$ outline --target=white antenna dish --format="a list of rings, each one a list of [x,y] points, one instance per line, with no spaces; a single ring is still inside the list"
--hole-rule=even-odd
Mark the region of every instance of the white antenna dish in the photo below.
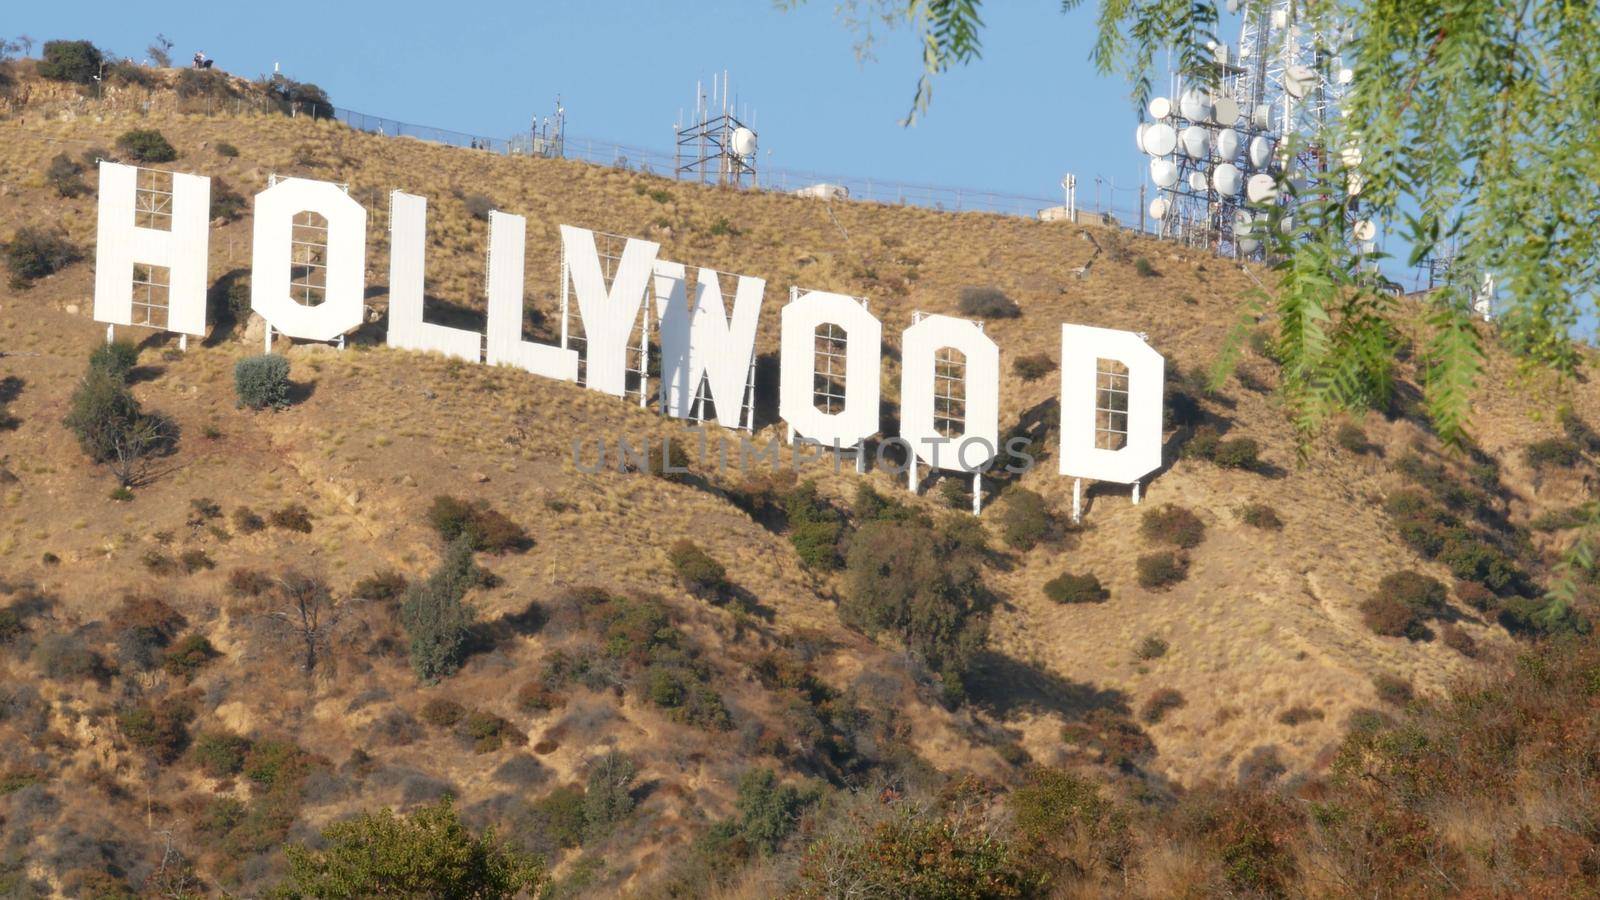
[[[1214,142],[1217,155],[1221,160],[1228,161],[1233,159],[1237,156],[1239,149],[1239,134],[1231,128],[1225,128],[1216,132]]]
[[[1240,112],[1238,102],[1233,97],[1222,96],[1215,99],[1214,108],[1215,122],[1225,126],[1231,126],[1237,122]]]
[[[1269,104],[1257,104],[1252,113],[1252,123],[1255,128],[1260,129],[1267,129],[1271,123],[1271,110]]]
[[[1135,140],[1136,146],[1141,153],[1147,153],[1145,146],[1144,135],[1150,123],[1141,123],[1136,127]]]
[[[1203,171],[1194,171],[1189,174],[1188,183],[1190,189],[1196,192],[1205,192],[1207,189],[1207,180]]]
[[[1212,185],[1222,194],[1228,196],[1237,195],[1242,185],[1242,175],[1238,168],[1231,164],[1224,162],[1215,167],[1212,174]]]
[[[1277,185],[1272,176],[1264,173],[1258,173],[1250,177],[1246,183],[1246,196],[1253,203],[1266,203],[1277,199]]]
[[[734,152],[741,157],[749,157],[755,154],[757,149],[757,136],[748,128],[741,126],[734,130],[731,141]]]
[[[1248,149],[1248,156],[1251,166],[1258,169],[1266,167],[1271,159],[1273,149],[1270,139],[1260,134],[1251,139]]]
[[[1254,226],[1254,221],[1250,214],[1240,209],[1235,216],[1232,228],[1232,232],[1235,237],[1244,237],[1248,236],[1253,232]]]
[[[1357,168],[1361,165],[1362,159],[1362,152],[1359,147],[1351,146],[1341,150],[1341,160],[1346,167],[1352,169]]]
[[[1376,225],[1370,220],[1363,219],[1356,222],[1353,228],[1353,233],[1357,240],[1365,243],[1373,241],[1376,235]]]
[[[1349,67],[1342,67],[1337,74],[1337,82],[1341,85],[1348,85],[1352,83],[1354,79],[1354,70]]]
[[[1179,100],[1179,108],[1184,118],[1197,121],[1209,118],[1210,110],[1210,104],[1208,98],[1201,92],[1191,88],[1181,94]]]
[[[1358,196],[1364,187],[1364,180],[1361,172],[1349,172],[1347,178],[1347,195],[1353,197]]]
[[[1149,166],[1151,178],[1158,187],[1169,188],[1176,184],[1178,177],[1178,169],[1175,163],[1168,159],[1158,157],[1151,159]]]
[[[1158,196],[1150,202],[1148,211],[1152,219],[1159,220],[1164,219],[1169,207],[1169,202],[1167,198],[1163,196]]]
[[[1239,251],[1244,254],[1251,254],[1257,251],[1260,245],[1258,240],[1251,238],[1240,238],[1237,242],[1237,246]]]
[[[1274,29],[1282,29],[1286,27],[1288,23],[1288,10],[1283,8],[1273,9],[1271,16],[1271,23]]]
[[[1177,136],[1172,126],[1163,122],[1152,123],[1144,134],[1144,142],[1145,152],[1153,156],[1166,156],[1174,151],[1177,141]]]
[[[1317,77],[1316,72],[1309,67],[1297,64],[1288,67],[1284,74],[1284,89],[1293,98],[1300,99],[1306,96],[1315,85]]]
[[[1151,99],[1148,104],[1147,109],[1152,119],[1160,120],[1169,117],[1172,111],[1172,106],[1171,101],[1167,98],[1162,96],[1158,96]]]
[[[1183,129],[1180,136],[1184,154],[1195,159],[1203,159],[1209,155],[1210,145],[1210,134],[1208,129],[1197,125],[1192,125]]]

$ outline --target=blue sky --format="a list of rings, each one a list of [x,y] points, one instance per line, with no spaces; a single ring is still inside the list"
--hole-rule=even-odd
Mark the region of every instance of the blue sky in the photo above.
[[[814,0],[787,12],[764,0],[688,3],[613,2],[429,3],[325,3],[308,16],[304,7],[206,2],[18,4],[0,28],[37,39],[82,38],[139,60],[158,31],[174,39],[176,61],[201,48],[224,68],[241,75],[267,73],[278,61],[286,75],[323,85],[338,106],[421,124],[500,137],[525,128],[531,116],[548,114],[558,91],[569,113],[568,133],[670,151],[679,110],[692,105],[695,83],[727,68],[739,101],[754,108],[764,163],[784,168],[1057,197],[1062,174],[1078,174],[1080,206],[1092,206],[1099,176],[1103,201],[1116,183],[1119,208],[1132,211],[1145,163],[1131,141],[1138,118],[1121,77],[1100,77],[1087,58],[1094,27],[1094,7],[1063,15],[1056,1],[989,3],[983,60],[939,78],[929,114],[914,128],[901,127],[920,70],[910,32],[882,33],[873,60],[857,61],[852,32],[834,14],[835,0]]]

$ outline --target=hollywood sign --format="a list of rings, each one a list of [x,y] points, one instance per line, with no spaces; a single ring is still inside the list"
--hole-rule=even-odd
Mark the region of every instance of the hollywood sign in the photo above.
[[[595,231],[560,225],[563,321],[560,345],[523,339],[525,218],[497,211],[489,212],[486,334],[427,322],[423,314],[427,199],[395,190],[391,195],[388,346],[523,370],[621,397],[628,393],[629,372],[636,372],[641,405],[645,402],[647,344],[652,322],[660,336],[659,408],[670,417],[703,419],[707,401],[724,428],[753,428],[755,333],[766,289],[762,278],[732,275],[731,307],[724,273],[697,266],[691,283],[687,265],[661,258],[655,241],[618,237],[603,253]],[[148,325],[185,335],[205,334],[210,179],[100,162],[94,318],[108,325]],[[250,306],[266,322],[268,349],[274,333],[304,341],[337,342],[364,322],[367,212],[340,184],[300,178],[276,179],[255,197]],[[1064,323],[1061,328],[1060,475],[1133,485],[1160,466],[1164,359],[1136,333]],[[981,501],[981,475],[995,464],[999,440],[1000,350],[979,322],[943,315],[920,315],[901,335],[901,434],[895,440],[907,446],[910,487],[918,487],[918,460],[933,469],[973,474],[975,505]],[[856,449],[859,467],[866,441],[878,434],[882,326],[863,298],[795,287],[781,313],[779,411],[793,440]],[[569,334],[566,312],[575,297],[582,337]],[[165,304],[159,324],[149,315],[151,306]]]

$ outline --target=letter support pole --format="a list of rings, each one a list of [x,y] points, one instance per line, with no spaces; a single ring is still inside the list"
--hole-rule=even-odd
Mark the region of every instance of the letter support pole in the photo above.
[[[1081,506],[1082,484],[1081,478],[1075,478],[1073,486],[1073,508],[1072,519],[1075,524],[1081,523]]]

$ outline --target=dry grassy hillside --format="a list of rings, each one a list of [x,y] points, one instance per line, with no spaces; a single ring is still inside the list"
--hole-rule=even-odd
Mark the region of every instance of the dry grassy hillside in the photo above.
[[[37,688],[39,716],[32,746],[7,748],[0,771],[37,771],[54,786],[57,828],[27,848],[28,875],[70,892],[60,872],[110,863],[58,861],[64,834],[95,834],[96,807],[107,804],[152,830],[171,829],[213,877],[251,891],[273,875],[270,853],[210,847],[200,825],[219,796],[250,799],[245,781],[155,764],[117,732],[113,710],[170,692],[191,694],[197,732],[221,728],[257,739],[287,737],[324,762],[289,835],[296,839],[355,809],[419,804],[447,791],[482,820],[515,823],[529,796],[582,779],[586,764],[611,747],[639,762],[640,806],[589,883],[642,889],[699,826],[729,812],[738,771],[756,761],[806,773],[783,748],[785,702],[758,673],[763,653],[792,654],[838,693],[899,712],[882,729],[923,767],[1005,781],[1019,759],[1116,768],[1114,756],[1063,738],[1063,726],[1122,722],[1154,743],[1136,778],[1148,791],[1235,780],[1245,759],[1274,753],[1291,775],[1321,771],[1355,711],[1380,705],[1373,677],[1396,676],[1426,695],[1479,666],[1496,665],[1515,641],[1492,617],[1451,598],[1455,625],[1478,649],[1373,634],[1358,609],[1386,573],[1411,568],[1454,582],[1445,564],[1422,559],[1401,539],[1382,504],[1402,482],[1392,463],[1413,453],[1464,472],[1472,463],[1443,453],[1402,395],[1398,414],[1359,421],[1372,448],[1363,454],[1320,441],[1301,459],[1275,397],[1273,364],[1255,351],[1221,392],[1205,395],[1183,376],[1171,382],[1211,424],[1261,442],[1261,466],[1234,470],[1178,455],[1191,426],[1171,429],[1167,468],[1147,484],[1142,507],[1111,485],[1092,489],[1082,528],[1066,527],[1072,492],[1048,443],[1034,448],[1042,464],[1018,482],[1048,500],[1060,533],[1027,551],[1007,548],[998,525],[1003,496],[982,517],[995,553],[984,579],[999,599],[970,704],[946,709],[928,675],[894,647],[842,627],[834,609],[844,576],[807,570],[786,538],[733,503],[740,480],[698,465],[691,479],[573,469],[571,438],[686,434],[652,410],[515,371],[463,364],[383,347],[389,189],[429,197],[429,318],[480,328],[486,224],[467,207],[476,194],[528,219],[527,295],[540,333],[550,335],[558,310],[558,224],[659,240],[663,257],[768,279],[757,352],[776,354],[779,312],[790,285],[866,295],[885,327],[886,434],[894,434],[898,336],[917,311],[955,313],[962,288],[998,287],[1023,313],[986,323],[1002,350],[1002,429],[1050,420],[1059,379],[1022,380],[1011,361],[1030,354],[1057,356],[1062,321],[1142,331],[1181,376],[1208,367],[1261,271],[1106,228],[719,190],[572,162],[514,158],[351,132],[338,124],[272,116],[21,114],[0,122],[0,237],[28,224],[61,228],[82,248],[93,247],[95,195],[60,198],[43,177],[52,158],[110,147],[130,127],[157,127],[181,153],[173,168],[212,176],[249,195],[276,173],[342,182],[369,209],[368,322],[346,351],[282,342],[301,395],[289,410],[261,414],[235,408],[232,365],[260,347],[230,322],[182,354],[173,341],[145,333],[134,394],[175,418],[183,438],[161,475],[121,504],[60,423],[88,352],[104,333],[91,319],[92,263],[83,260],[25,290],[0,288],[0,378],[12,377],[14,429],[0,432],[0,577],[12,597],[48,596],[50,628],[108,644],[126,592],[160,595],[222,654],[188,683],[166,673],[72,681],[46,678],[27,656],[0,654],[3,680]],[[735,726],[727,736],[686,725],[629,691],[577,687],[558,709],[528,710],[515,695],[578,630],[563,619],[562,592],[582,585],[659,594],[723,692]],[[391,607],[352,599],[356,582],[384,569],[422,580],[442,552],[424,512],[441,493],[486,500],[529,530],[530,550],[481,560],[499,582],[470,595],[492,632],[458,675],[419,688]],[[1496,513],[1516,524],[1590,499],[1588,479],[1530,469],[1520,449],[1559,432],[1557,405],[1600,423],[1600,397],[1519,374],[1499,356],[1475,409],[1475,435],[1486,459],[1497,460]],[[275,575],[287,566],[323,576],[349,602],[335,642],[311,678],[271,618],[271,597],[241,596],[229,579],[240,568]],[[1142,514],[1165,503],[1193,509],[1206,528],[1183,581],[1159,592],[1139,586],[1135,559],[1157,548],[1140,530]],[[502,716],[533,745],[478,754],[424,719],[424,704],[441,697]],[[722,563],[755,612],[708,605],[682,589],[666,550],[687,535]],[[213,283],[249,266],[249,213],[211,232]],[[1056,604],[1043,586],[1064,571],[1096,574],[1111,594],[1105,603]],[[310,511],[311,531],[244,531],[232,518],[241,506],[265,515],[295,502]],[[859,477],[819,463],[806,473],[839,508],[851,507]],[[1148,699],[1170,688],[1184,701],[1156,721],[1139,721]],[[901,478],[879,471],[865,477],[882,495],[910,500]],[[1272,506],[1280,531],[1243,522],[1249,504]],[[947,517],[935,482],[912,504]],[[211,564],[185,574],[180,559],[196,550]],[[1562,538],[1534,535],[1547,559]],[[557,851],[570,876],[578,850]],[[116,859],[130,873],[153,862]],[[1154,637],[1166,652],[1135,652]],[[782,434],[768,415],[761,438]]]

